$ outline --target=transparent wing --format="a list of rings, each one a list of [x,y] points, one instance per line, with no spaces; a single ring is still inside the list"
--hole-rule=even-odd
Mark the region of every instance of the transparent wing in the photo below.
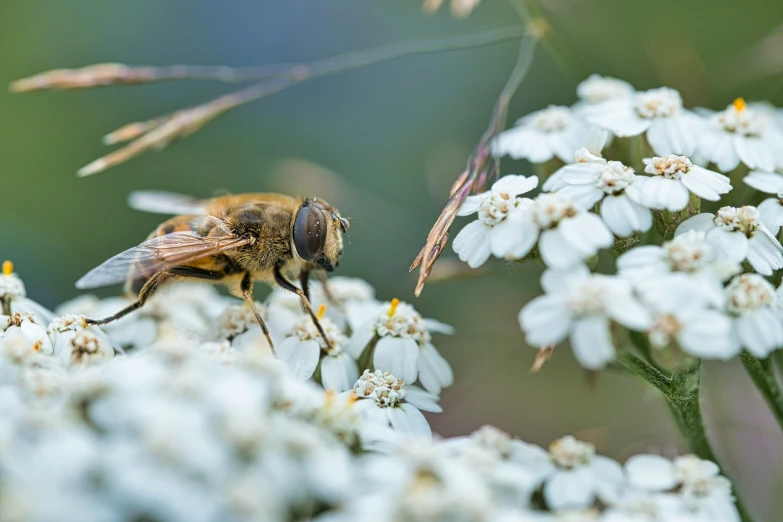
[[[190,196],[162,191],[135,191],[130,193],[128,199],[128,203],[130,207],[136,210],[153,213],[178,215],[185,214],[202,214],[205,209],[205,201]]]
[[[218,236],[203,237],[191,231],[185,232],[176,232],[150,239],[139,245],[114,256],[90,271],[76,282],[76,287],[80,289],[94,288],[124,283],[132,271],[134,278],[149,277],[155,273],[170,267],[188,263],[196,260],[243,246],[249,243],[253,240],[226,234]]]

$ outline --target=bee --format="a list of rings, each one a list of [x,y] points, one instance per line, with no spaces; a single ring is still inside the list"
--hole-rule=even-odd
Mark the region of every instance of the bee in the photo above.
[[[297,198],[271,193],[260,193],[231,195],[205,200],[161,192],[134,192],[129,199],[131,206],[139,210],[177,215],[158,226],[143,243],[114,256],[90,271],[76,282],[76,288],[84,289],[108,286],[125,282],[127,292],[136,295],[136,301],[112,315],[102,319],[87,319],[87,323],[99,325],[114,321],[142,307],[154,292],[163,285],[178,280],[194,279],[226,285],[233,295],[243,299],[251,309],[269,344],[274,347],[269,332],[254,303],[253,282],[260,281],[279,286],[297,294],[323,339],[329,344],[318,319],[309,302],[308,284],[311,271],[333,271],[338,265],[343,249],[342,234],[348,232],[349,222],[339,214],[338,210],[319,198]],[[298,274],[300,288],[287,278],[287,274]]]

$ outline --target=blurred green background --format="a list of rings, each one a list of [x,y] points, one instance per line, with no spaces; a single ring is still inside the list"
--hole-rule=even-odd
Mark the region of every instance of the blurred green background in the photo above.
[[[0,256],[14,260],[31,297],[51,307],[77,294],[72,283],[90,267],[143,239],[161,219],[127,209],[124,198],[133,189],[161,189],[206,196],[219,192],[275,191],[325,197],[354,219],[340,273],[367,278],[382,296],[412,301],[415,278],[407,270],[444,203],[446,192],[484,129],[495,100],[516,58],[517,42],[505,42],[491,47],[407,58],[308,82],[237,110],[161,153],[147,154],[92,178],[76,179],[76,169],[107,152],[99,137],[128,122],[142,120],[207,100],[236,87],[214,82],[183,82],[80,91],[15,95],[0,91]],[[417,0],[297,0],[274,2],[185,0],[120,2],[39,0],[35,2],[4,2],[0,8],[0,84],[48,69],[114,61],[130,64],[222,64],[234,66],[306,61],[410,38],[466,34],[519,22],[505,0],[486,0],[468,20],[454,20],[445,9],[433,17],[423,15]],[[517,312],[536,292],[541,266],[508,266],[495,259],[481,276],[430,284],[414,303],[423,314],[456,325],[458,334],[435,342],[455,368],[457,384],[443,395],[444,414],[430,416],[434,429],[444,435],[464,434],[488,422],[542,446],[569,432],[594,442],[600,451],[620,459],[641,451],[674,453],[682,450],[658,396],[633,379],[605,372],[591,379],[575,364],[569,350],[561,347],[539,375],[527,375],[535,350],[525,345],[516,321]],[[737,96],[783,104],[783,3],[778,0],[740,2],[735,0],[631,2],[624,0],[545,0],[539,6],[570,55],[566,71],[542,48],[511,107],[511,120],[549,104],[574,103],[574,84],[592,72],[625,78],[641,89],[667,85],[680,89],[687,105],[724,106]],[[711,431],[731,477],[762,520],[779,520],[783,482],[783,442],[769,413],[737,364],[708,364],[704,404]],[[504,172],[531,172],[525,164],[504,163]]]

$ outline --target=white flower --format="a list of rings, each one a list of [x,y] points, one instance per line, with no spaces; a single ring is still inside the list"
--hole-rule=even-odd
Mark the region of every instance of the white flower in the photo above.
[[[645,206],[656,209],[674,211],[679,211],[687,207],[691,193],[703,199],[711,201],[718,201],[721,195],[729,192],[732,188],[728,177],[693,164],[687,157],[672,155],[644,159],[646,173],[653,174],[649,177],[643,176],[637,177],[633,186],[628,189],[629,197]]]
[[[66,364],[83,364],[97,360],[110,358],[114,356],[114,351],[111,342],[104,332],[96,326],[86,324],[83,317],[71,315],[55,318],[49,326],[47,330],[53,344],[53,355]]]
[[[766,199],[758,205],[759,216],[761,220],[775,237],[778,235],[780,229],[783,224],[783,175],[773,172],[753,171],[746,176],[743,180],[746,184],[760,191],[775,195],[775,197]]]
[[[534,176],[527,177],[516,175],[509,175],[503,177],[494,183],[489,191],[479,195],[468,197],[458,211],[456,215],[465,216],[478,212],[478,219],[465,226],[454,239],[452,246],[455,252],[472,268],[480,267],[491,255],[501,258],[521,258],[529,252],[535,242],[535,227],[527,210],[531,204],[531,199],[517,197],[532,190],[537,186],[538,178]]]
[[[607,503],[613,501],[619,494],[625,480],[622,468],[618,463],[609,458],[597,455],[592,444],[579,441],[572,436],[566,436],[551,443],[548,453],[535,446],[529,445],[523,450],[518,450],[516,458],[525,463],[526,467],[537,470],[542,477],[544,498],[548,507],[555,512],[591,507],[597,499]]]
[[[652,214],[649,209],[628,197],[626,191],[637,179],[632,168],[624,165],[618,161],[609,161],[591,154],[585,147],[576,153],[577,163],[564,166],[560,175],[561,185],[557,192],[568,196],[584,208],[589,209],[600,202],[600,215],[611,231],[617,236],[626,237],[637,231],[645,232],[652,227]]]
[[[634,88],[627,82],[619,79],[596,74],[592,74],[586,79],[579,83],[576,90],[577,94],[581,101],[587,104],[595,104],[616,98],[631,97],[635,92]]]
[[[277,349],[278,358],[287,364],[297,378],[301,380],[306,380],[313,376],[320,363],[320,380],[325,389],[341,392],[351,389],[359,375],[357,366],[352,356],[343,350],[346,339],[334,323],[320,312],[320,323],[330,343],[330,348],[320,335],[310,317],[303,317],[288,336]]]
[[[495,139],[492,145],[493,156],[503,156],[507,155],[515,159],[526,159],[532,163],[544,163],[556,156],[564,162],[570,161],[574,150],[582,146],[589,132],[589,127],[580,117],[574,114],[567,106],[553,106],[534,112],[518,120],[515,127],[500,133]]]
[[[716,164],[721,171],[726,172],[734,170],[741,161],[750,168],[771,171],[778,165],[783,147],[783,134],[772,117],[762,110],[747,105],[744,99],[738,98],[723,111],[709,114],[698,141],[698,151],[704,158]]]
[[[35,353],[49,355],[53,354],[53,346],[44,328],[35,322],[35,317],[31,314],[16,313],[12,316],[0,316],[0,341],[4,346],[4,350],[11,350],[16,353],[15,358],[24,359]]]
[[[259,348],[268,349],[269,344],[256,319],[253,310],[245,303],[231,303],[216,320],[218,331],[218,339],[223,340],[228,340],[233,348],[242,351],[251,351]],[[254,306],[264,320],[273,340],[279,339],[278,344],[283,340],[286,333],[290,332],[290,328],[285,332],[281,332],[278,324],[274,321],[269,320],[269,308],[258,302],[254,302]]]
[[[735,276],[726,287],[726,310],[732,317],[732,340],[735,345],[735,354],[739,352],[743,347],[757,357],[765,358],[774,350],[783,346],[783,318],[777,299],[778,297],[773,286],[758,274],[749,273]]]
[[[655,290],[657,283],[660,279],[673,273],[687,274],[695,286],[694,290],[715,307],[722,307],[724,302],[723,282],[741,271],[739,262],[727,260],[720,255],[720,251],[707,241],[705,233],[692,230],[678,235],[671,240],[664,242],[662,246],[652,245],[637,246],[618,257],[617,262],[618,274],[632,281],[637,286],[649,287],[649,291]]]
[[[53,316],[52,312],[47,309],[36,302],[26,297],[26,290],[23,282],[14,271],[13,263],[6,261],[2,265],[2,272],[0,275],[0,314],[12,315],[16,313],[28,314],[32,314],[39,324],[46,324],[51,321]]]
[[[738,351],[731,339],[732,322],[725,313],[710,308],[711,295],[700,292],[699,281],[689,274],[675,273],[669,275],[636,280],[642,298],[653,312],[653,321],[647,333],[651,346],[655,349],[663,349],[675,344],[684,351],[697,357],[727,359],[736,355]]]
[[[548,267],[559,269],[566,269],[572,267],[597,254],[599,249],[611,246],[615,240],[611,232],[599,217],[574,204],[570,197],[559,194],[545,194],[538,195],[530,209],[536,227],[535,232],[537,236],[540,229],[540,237],[537,237],[539,251],[541,258]]]
[[[731,491],[731,484],[726,478],[719,475],[719,468],[714,462],[700,459],[694,455],[688,455],[675,458],[673,462],[658,455],[641,454],[631,457],[624,466],[631,486],[639,490],[664,494],[658,498],[656,511],[660,520],[687,520],[721,522],[736,522],[740,520]]]
[[[689,111],[683,109],[681,96],[676,90],[664,87],[636,93],[631,96],[619,96],[585,108],[584,113],[588,121],[610,131],[619,137],[635,136],[646,132],[647,139],[656,154],[679,154],[692,155],[696,149],[696,141],[700,125],[698,117]]]
[[[414,387],[408,386],[392,374],[379,369],[372,372],[365,370],[361,377],[356,381],[353,392],[358,399],[354,407],[360,414],[371,421],[384,426],[390,425],[396,432],[427,436],[431,435],[430,427],[420,410],[435,412],[441,412],[441,408],[437,405],[435,397]]]
[[[645,307],[633,297],[630,283],[624,279],[612,276],[590,274],[586,267],[580,266],[568,272],[547,270],[542,277],[541,283],[546,293],[530,301],[520,312],[519,321],[528,344],[535,347],[554,345],[569,336],[574,354],[582,366],[589,369],[601,369],[616,356],[610,327],[611,320],[634,330],[646,330],[650,327],[652,319]]]
[[[431,393],[439,394],[442,389],[453,384],[453,373],[449,364],[440,354],[431,342],[431,333],[452,333],[453,329],[449,326],[431,319],[425,319],[409,304],[394,300],[377,307],[372,319],[355,332],[350,344],[346,349],[357,359],[375,341],[372,357],[373,368],[387,369],[405,381],[411,383],[418,379],[424,388]]]
[[[783,268],[783,247],[762,222],[758,210],[751,206],[737,207],[723,207],[714,215],[707,213],[699,214],[688,219],[677,228],[675,236],[693,230],[706,232],[706,240],[712,244],[719,256],[729,261],[739,263],[745,260],[760,274],[768,276],[778,269]]]

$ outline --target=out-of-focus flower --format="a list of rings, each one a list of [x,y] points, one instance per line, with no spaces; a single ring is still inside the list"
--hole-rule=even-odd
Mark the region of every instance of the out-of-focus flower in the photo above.
[[[52,341],[53,349],[53,356],[57,357],[65,364],[83,364],[102,359],[113,357],[114,351],[111,342],[104,332],[96,326],[86,324],[83,317],[70,315],[57,318],[49,325],[47,331]]]
[[[374,368],[389,370],[405,382],[412,383],[418,378],[423,387],[432,393],[439,394],[442,389],[453,384],[453,373],[451,367],[431,342],[431,333],[452,333],[453,329],[449,326],[431,319],[425,319],[409,304],[394,300],[377,308],[373,318],[355,332],[347,349],[356,359],[360,359],[365,350],[372,350],[372,364]]]
[[[429,425],[420,410],[435,412],[443,411],[436,402],[436,397],[420,389],[407,385],[392,374],[379,369],[372,372],[365,370],[354,386],[353,392],[358,399],[354,407],[359,413],[378,425],[389,426],[397,432],[423,436],[431,436],[431,431]]]
[[[684,520],[726,522],[736,522],[740,520],[731,490],[731,483],[724,477],[719,475],[720,470],[717,465],[710,461],[700,459],[694,455],[687,455],[675,458],[673,462],[658,455],[641,454],[632,457],[626,462],[625,467],[629,482],[632,487],[642,491],[658,494],[659,496],[649,498],[654,509],[653,514],[657,516],[656,520]]]
[[[469,16],[476,7],[480,4],[481,0],[451,0],[451,4],[450,7],[452,15],[458,18],[465,18]],[[422,6],[424,11],[431,14],[437,11],[442,5],[444,0],[424,0]]]
[[[691,193],[703,199],[711,201],[718,201],[721,195],[729,192],[732,188],[728,177],[693,164],[687,157],[672,154],[662,157],[644,158],[645,172],[652,176],[639,176],[628,190],[629,196],[643,205],[655,209],[674,211],[680,211],[688,206]]]
[[[478,212],[478,219],[465,226],[455,237],[452,245],[455,252],[472,268],[480,267],[491,255],[501,258],[520,258],[527,254],[535,243],[537,231],[529,210],[533,200],[518,197],[532,190],[538,185],[538,178],[534,176],[507,175],[494,183],[489,191],[479,195],[468,197],[458,211],[457,215],[466,216]]]
[[[569,162],[573,157],[573,152],[582,146],[588,137],[589,127],[582,119],[565,106],[548,106],[550,107],[532,113],[518,120],[515,127],[500,133],[495,139],[492,146],[493,156],[509,156],[515,159],[526,159],[532,163],[544,163],[555,157],[565,162]]]
[[[14,271],[14,264],[8,260],[2,263],[2,272],[0,275],[0,314],[11,315],[17,313],[28,314],[32,314],[39,324],[47,324],[52,320],[53,316],[52,312],[31,299],[27,298],[25,286],[22,280]]]
[[[626,237],[637,231],[645,232],[652,227],[652,214],[649,208],[635,201],[628,196],[627,189],[639,178],[634,174],[634,170],[618,161],[609,161],[592,153],[585,147],[576,152],[576,163],[567,165],[562,169],[559,178],[560,182],[557,192],[565,195],[584,208],[589,209],[600,202],[600,215],[611,231],[617,236]]]
[[[729,317],[722,311],[711,308],[710,293],[702,291],[698,281],[688,274],[682,273],[676,273],[667,275],[651,276],[649,280],[636,279],[636,285],[642,299],[653,313],[653,321],[647,333],[651,346],[656,349],[664,349],[673,345],[696,357],[709,358],[728,359],[736,355],[735,343],[731,339],[732,323]],[[722,285],[717,287],[722,291]]]
[[[705,233],[692,230],[678,235],[670,241],[663,242],[662,246],[652,245],[637,246],[617,258],[618,274],[627,278],[648,294],[659,288],[658,282],[672,274],[686,274],[692,284],[688,284],[688,290],[694,292],[716,307],[722,308],[724,300],[723,282],[742,271],[738,261],[730,261],[719,255],[720,251],[707,241]]]
[[[319,333],[310,317],[303,317],[290,334],[277,349],[277,356],[287,364],[297,378],[301,380],[306,380],[313,376],[320,364],[320,380],[325,389],[341,392],[351,389],[359,376],[357,365],[351,355],[342,349],[347,340],[333,322],[323,315],[326,308],[324,304],[319,311],[319,320],[329,342],[328,346]]]
[[[521,311],[518,318],[528,344],[537,348],[558,343],[569,337],[574,354],[581,365],[589,369],[600,369],[615,358],[615,348],[610,327],[612,320],[634,330],[648,330],[653,322],[650,313],[633,295],[631,285],[627,280],[613,276],[590,274],[586,267],[582,265],[568,271],[547,270],[542,277],[541,283],[546,293],[530,301]]]
[[[774,271],[783,267],[783,247],[762,222],[758,210],[754,206],[722,207],[716,214],[702,213],[688,219],[676,229],[675,236],[692,230],[705,232],[707,241],[717,250],[717,255],[728,261],[739,263],[745,260],[761,275],[770,276]]]
[[[618,137],[630,137],[645,133],[648,141],[657,155],[675,154],[692,155],[696,150],[696,143],[701,124],[698,116],[684,109],[679,92],[670,88],[662,87],[636,93],[631,96],[620,96],[586,107],[582,112],[589,122],[610,131]]]
[[[761,220],[767,227],[774,236],[777,236],[783,223],[783,175],[773,172],[753,171],[746,176],[743,180],[746,184],[762,192],[775,195],[774,197],[766,199],[758,205],[759,216]]]
[[[516,456],[530,468],[538,470],[543,484],[543,493],[547,506],[555,512],[591,507],[597,499],[610,504],[620,493],[625,481],[622,467],[615,461],[595,454],[595,447],[591,444],[579,441],[572,436],[566,436],[551,443],[548,453],[537,446],[527,445],[524,452],[520,451]]]
[[[743,98],[738,98],[723,111],[706,114],[707,118],[698,140],[698,151],[701,156],[716,164],[719,170],[726,172],[734,170],[741,161],[750,168],[771,171],[779,165],[783,148],[783,134],[771,114],[748,105]]]
[[[39,353],[43,355],[51,355],[53,351],[53,346],[44,327],[36,323],[34,316],[30,314],[15,313],[11,316],[0,316],[0,341],[4,346],[6,352],[10,351],[15,354],[14,358],[25,359],[35,353]]]
[[[576,92],[583,105],[592,105],[617,98],[622,98],[629,97],[635,94],[635,90],[628,82],[615,78],[593,74],[578,84]]]
[[[726,309],[732,318],[732,333],[731,340],[736,355],[743,347],[757,357],[766,358],[773,350],[783,347],[783,317],[778,302],[778,297],[773,286],[758,274],[749,273],[735,276],[726,287]]]

